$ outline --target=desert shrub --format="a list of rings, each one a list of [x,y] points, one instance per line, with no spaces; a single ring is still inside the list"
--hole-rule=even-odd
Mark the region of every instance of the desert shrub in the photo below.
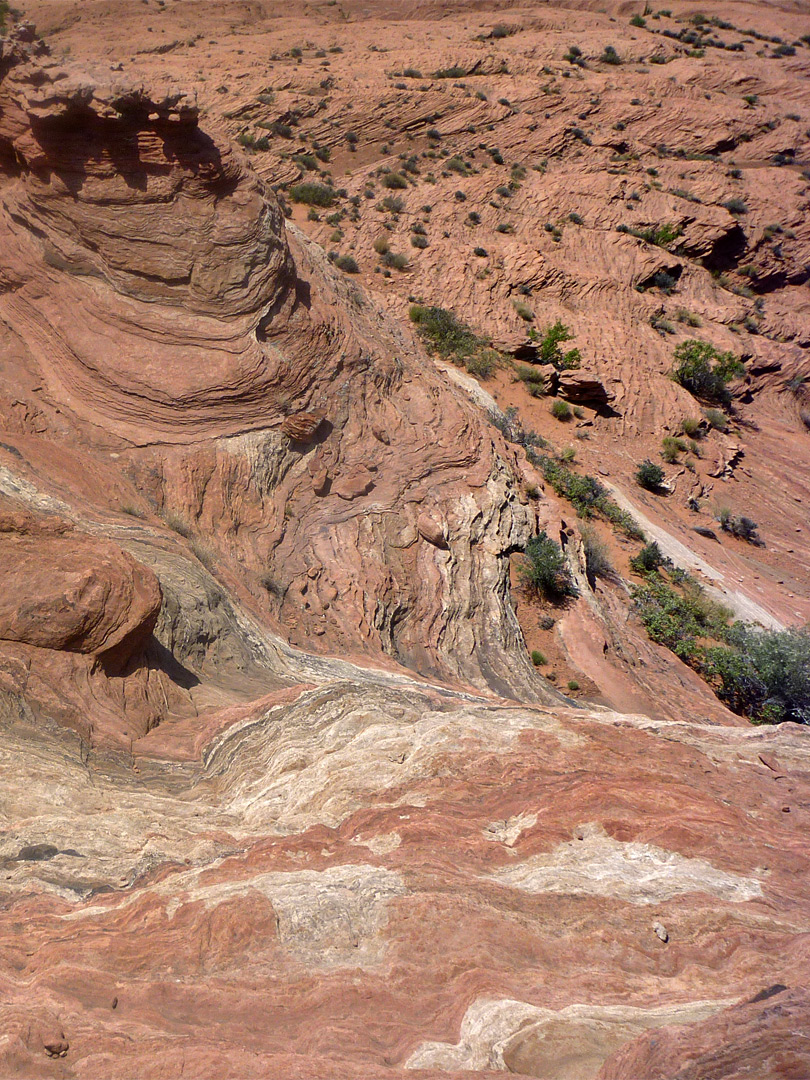
[[[607,545],[591,527],[583,525],[580,530],[585,561],[585,569],[588,579],[593,587],[596,578],[611,578],[614,572]]]
[[[471,356],[465,362],[466,370],[471,374],[479,378],[484,379],[491,377],[497,365],[497,354],[492,350],[484,350]]]
[[[496,226],[496,232],[504,234],[514,234],[514,226],[510,223],[501,223]]]
[[[548,536],[545,531],[541,531],[538,535],[530,539],[525,550],[526,559],[521,565],[520,572],[527,585],[532,591],[543,594],[550,599],[560,599],[564,597],[577,595],[561,546]]]
[[[644,546],[637,555],[630,559],[630,566],[632,570],[639,574],[643,575],[657,571],[666,561],[657,542],[653,541]]]
[[[248,132],[243,132],[237,138],[237,142],[243,147],[250,150],[265,151],[270,148],[269,138],[266,136],[257,137],[253,134]]]
[[[568,214],[568,219],[571,223],[579,225],[583,225],[584,221],[582,217],[576,212],[572,212]]]
[[[697,315],[684,308],[678,308],[675,313],[676,320],[691,327],[698,327],[702,326],[702,319]]]
[[[404,69],[403,73],[403,77],[417,79],[422,79],[422,73],[417,68],[409,67]]]
[[[644,17],[637,13],[631,17],[630,21],[630,25],[635,27],[642,28],[646,26],[646,21]]]
[[[554,324],[546,329],[538,347],[538,360],[542,363],[549,363],[559,370],[573,369],[580,367],[581,355],[578,349],[573,349],[565,352],[560,348],[561,343],[568,341],[572,336],[568,327],[563,324],[561,320],[557,320]]]
[[[580,689],[580,685],[578,681],[574,679],[570,679],[567,684],[568,691],[576,691]]]
[[[458,156],[452,156],[445,164],[445,168],[462,176],[466,176],[470,175],[472,171],[470,167],[464,159]]]
[[[660,466],[647,459],[638,466],[635,474],[635,478],[638,485],[650,491],[654,492],[659,490],[664,480],[664,471]]]
[[[515,373],[518,379],[525,384],[530,394],[534,397],[540,397],[545,395],[548,391],[547,379],[544,373],[539,369],[529,365],[519,364],[515,366]]]
[[[593,476],[575,473],[563,463],[549,456],[538,454],[532,450],[528,450],[527,455],[532,463],[541,469],[545,478],[557,495],[568,500],[576,510],[580,517],[587,518],[599,513],[631,539],[644,540],[644,533],[629,513],[621,508],[610,496],[602,484]]]
[[[421,336],[439,356],[457,363],[465,363],[472,357],[480,353],[485,344],[468,326],[459,320],[449,311],[440,307],[432,307],[415,304],[409,310],[409,318],[416,325]]]
[[[691,438],[699,437],[701,430],[701,423],[699,419],[688,417],[682,420],[681,427],[684,434]]]
[[[656,246],[667,247],[671,244],[681,235],[682,229],[677,225],[665,223],[663,225],[644,228],[639,228],[621,224],[616,227],[617,232],[628,234]],[[638,199],[638,193],[631,193],[629,199]]]
[[[683,581],[679,590],[656,573],[647,574],[644,584],[633,589],[632,594],[635,606],[649,637],[654,641],[665,646],[682,659],[700,668],[701,639],[724,641],[729,631],[730,611],[708,598],[700,585],[687,575],[683,575]]]
[[[652,281],[652,285],[657,288],[666,295],[671,295],[677,285],[677,279],[671,274],[664,270],[659,270],[653,276]]]
[[[419,249],[424,249],[429,246],[429,242],[426,236],[420,233],[415,233],[411,233],[410,242],[413,247]]]
[[[372,246],[377,254],[383,255],[389,251],[389,239],[385,234],[381,234],[375,238]]]
[[[405,205],[403,199],[399,197],[391,195],[384,197],[379,205],[382,209],[393,214],[397,214],[402,212]]]
[[[463,78],[467,75],[467,71],[464,67],[457,66],[438,70],[433,73],[433,77],[439,79],[456,79]]]
[[[473,254],[477,257],[484,258],[488,257],[488,251],[482,247],[478,246],[473,249]]]
[[[728,430],[728,418],[723,412],[717,409],[706,409],[704,415],[711,428],[724,432]]]
[[[292,160],[304,171],[313,171],[318,169],[318,160],[314,154],[307,153],[293,154]]]
[[[622,61],[614,46],[608,44],[600,57],[601,62],[610,65],[620,65]]]
[[[532,322],[534,319],[534,315],[530,307],[522,301],[514,300],[513,303],[513,307],[520,318],[527,322]]]
[[[722,205],[731,213],[735,215],[741,215],[747,213],[748,209],[744,201],[740,197],[735,197],[723,202]]]
[[[533,665],[537,667],[547,665],[547,659],[541,651],[537,650],[533,650],[530,655]]]
[[[727,507],[720,509],[716,517],[722,530],[735,537],[758,546],[764,546],[759,536],[757,523],[745,515],[734,515]]]
[[[388,189],[394,190],[407,188],[407,179],[401,173],[395,172],[383,174],[381,181],[382,186]]]
[[[788,720],[804,724],[810,723],[810,630],[793,628],[782,631],[766,630],[743,624],[735,624],[728,635],[728,646],[708,649],[705,666],[708,677],[716,682],[718,696],[734,711],[759,723],[776,723]]]
[[[572,415],[571,407],[567,402],[560,399],[555,399],[550,406],[550,412],[552,416],[561,421],[567,421],[571,419]]]
[[[381,261],[384,266],[390,268],[400,271],[404,271],[408,265],[408,260],[407,256],[401,253],[393,252],[389,250],[382,256]]]
[[[336,192],[328,186],[314,182],[303,182],[290,187],[289,195],[293,202],[306,204],[312,206],[329,207],[333,206],[336,200]]]
[[[744,372],[744,368],[740,361],[730,352],[721,353],[711,344],[694,339],[690,339],[677,346],[674,355],[676,365],[672,372],[673,379],[699,399],[727,404],[730,400],[727,385],[734,377]]]
[[[676,463],[680,453],[686,452],[687,447],[682,440],[672,436],[665,436],[662,441],[662,456],[667,463],[672,464]]]
[[[360,272],[360,267],[352,255],[339,255],[334,261],[334,265],[343,272],[355,274]]]

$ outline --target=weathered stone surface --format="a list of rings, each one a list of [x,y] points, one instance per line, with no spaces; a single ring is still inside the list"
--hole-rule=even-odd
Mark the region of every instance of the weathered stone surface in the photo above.
[[[560,371],[558,378],[559,395],[566,399],[578,403],[590,403],[598,406],[608,404],[615,398],[613,392],[607,389],[599,378],[582,370]]]
[[[47,649],[64,650],[98,655],[117,648],[130,655],[145,644],[155,625],[161,602],[160,586],[154,574],[126,553],[107,541],[94,540],[75,534],[61,537],[0,537],[0,641],[14,641]]]
[[[806,52],[779,59],[767,43],[694,55],[656,30],[682,27],[678,10],[638,27],[594,10],[391,5],[389,0],[343,0],[338,8],[171,5],[150,16],[113,1],[76,14],[65,0],[31,0],[60,58],[28,31],[0,41],[0,538],[4,624],[14,640],[0,636],[0,948],[0,1074],[25,1078],[367,1080],[511,1075],[566,1080],[809,1075],[806,1046],[808,742],[803,727],[753,728],[727,710],[698,675],[645,636],[628,598],[632,544],[596,516],[588,524],[610,553],[612,576],[588,581],[579,520],[554,494],[528,451],[562,456],[574,472],[598,475],[676,564],[690,569],[741,616],[777,627],[809,614],[805,407],[807,226],[800,169],[766,164],[787,146],[804,156]],[[517,348],[560,318],[583,356],[579,374],[617,397],[575,424],[560,422],[502,365],[486,380],[434,365],[411,333],[406,312],[412,296],[451,310],[485,337]],[[731,385],[730,437],[708,429],[672,472],[669,497],[638,490],[632,471],[703,408],[669,377],[674,345],[694,335],[751,358],[746,378]],[[347,278],[325,258],[336,225],[296,204],[286,220],[272,189],[304,176],[276,122],[330,154],[344,250],[355,253],[362,273]],[[518,554],[539,527],[564,542],[581,595],[554,609],[521,591]],[[768,549],[692,531],[723,505],[758,519]],[[731,3],[722,18],[798,41],[802,12]],[[400,161],[410,180],[396,216],[363,194]],[[376,275],[382,224],[392,250],[410,253],[407,270]],[[547,651],[546,671],[580,703],[565,702],[529,663],[526,646]],[[615,229],[680,228],[671,250]],[[322,409],[330,420],[301,440],[282,425]],[[461,65],[464,79],[392,77],[418,62],[427,73]],[[486,414],[504,426],[517,405],[526,438],[507,444]],[[242,155],[227,137],[252,134],[270,145]],[[588,67],[568,64],[573,21]],[[749,209],[735,219],[722,203],[740,191]],[[616,42],[622,67],[600,61],[607,38]],[[444,158],[421,157],[433,127]],[[654,282],[660,268],[678,277],[670,295]],[[637,64],[654,50],[670,64]],[[195,91],[164,86],[168,72]]]
[[[309,413],[300,413],[287,417],[281,425],[282,432],[290,437],[293,441],[308,442],[314,438],[324,419],[324,414],[320,412],[313,412]]]

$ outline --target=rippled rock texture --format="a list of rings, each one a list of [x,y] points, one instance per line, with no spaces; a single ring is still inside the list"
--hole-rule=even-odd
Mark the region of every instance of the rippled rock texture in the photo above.
[[[604,624],[640,671],[631,686],[645,710],[623,713],[591,701],[579,708],[534,671],[509,595],[510,559],[541,524],[568,534],[548,493],[528,491],[525,455],[504,441],[466,388],[432,363],[412,335],[285,218],[274,192],[187,90],[149,88],[124,71],[56,59],[29,28],[19,26],[0,43],[0,778],[3,796],[0,854],[0,1073],[25,1078],[294,1078],[321,1080],[518,1075],[553,1080],[807,1075],[808,900],[806,839],[810,809],[808,742],[800,727],[753,728],[728,713],[691,674],[642,641],[617,598],[599,625],[584,601],[563,616],[580,657],[613,693]],[[571,400],[626,401],[602,370],[566,379]],[[700,218],[688,242],[705,254],[726,243],[723,222]],[[108,10],[87,8],[88,27]]]

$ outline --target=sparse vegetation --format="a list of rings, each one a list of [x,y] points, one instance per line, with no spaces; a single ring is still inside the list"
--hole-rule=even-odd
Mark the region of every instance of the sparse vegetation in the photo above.
[[[415,304],[409,309],[410,320],[416,325],[420,335],[435,353],[444,359],[463,366],[474,375],[485,378],[491,374],[497,362],[497,356],[487,343],[446,309]]]
[[[730,351],[722,353],[709,343],[692,338],[678,346],[674,354],[676,365],[672,373],[673,379],[699,399],[728,405],[730,399],[727,384],[735,377],[744,372],[744,366]]]
[[[670,464],[675,464],[679,458],[679,454],[687,452],[687,447],[682,440],[672,436],[665,436],[662,441],[662,449],[661,453],[664,460]]]
[[[608,44],[600,57],[600,62],[610,65],[620,65],[622,61],[614,46]]]
[[[635,474],[635,478],[638,485],[647,490],[654,492],[659,491],[664,480],[665,476],[663,469],[658,465],[646,458],[638,467]]]
[[[547,663],[547,659],[541,651],[537,650],[533,650],[530,655],[532,663],[536,667],[545,666]]]
[[[336,267],[344,272],[354,274],[359,273],[360,268],[353,256],[346,254],[338,255],[334,261]]]
[[[290,198],[293,202],[326,208],[334,205],[336,201],[336,192],[328,186],[315,182],[302,182],[291,187],[289,191]]]
[[[728,508],[724,507],[718,511],[717,519],[722,530],[735,537],[757,546],[765,546],[759,535],[757,523],[745,515],[733,515]]]
[[[610,579],[614,574],[614,570],[611,562],[607,545],[598,535],[593,528],[583,525],[580,529],[584,555],[586,575],[592,588],[597,578]]]
[[[568,327],[563,324],[561,320],[557,320],[554,324],[546,329],[537,349],[539,363],[549,363],[559,370],[567,370],[579,368],[581,361],[581,355],[578,349],[572,349],[565,352],[560,348],[561,344],[569,340],[572,336]]]
[[[559,399],[555,399],[552,403],[550,409],[551,415],[556,419],[564,422],[570,420],[572,416],[571,406],[563,400]]]
[[[525,553],[526,557],[520,568],[520,572],[527,586],[531,591],[541,594],[550,600],[557,601],[569,596],[577,595],[565,557],[559,544],[549,537],[544,530],[529,540]]]

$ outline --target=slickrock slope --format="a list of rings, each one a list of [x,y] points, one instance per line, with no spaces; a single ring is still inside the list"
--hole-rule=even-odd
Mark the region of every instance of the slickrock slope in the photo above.
[[[603,389],[610,408],[585,408],[580,455],[673,557],[694,570],[745,617],[779,626],[810,612],[803,554],[808,442],[800,430],[801,387],[786,384],[806,367],[805,224],[798,217],[779,257],[763,239],[759,272],[772,288],[758,336],[736,325],[742,300],[692,261],[680,268],[678,303],[697,303],[717,344],[743,341],[752,354],[732,433],[708,432],[695,472],[677,469],[670,498],[643,494],[628,477],[690,402],[665,376],[671,342],[648,324],[652,293],[634,290],[675,256],[614,229],[634,205],[625,174],[603,176],[579,147],[614,152],[613,103],[588,144],[571,130],[571,112],[608,90],[596,59],[606,21],[633,13],[459,3],[285,5],[42,1],[31,7],[51,46],[18,19],[0,46],[0,1075],[26,1078],[362,1080],[518,1076],[568,1080],[810,1075],[806,1028],[810,938],[806,837],[810,819],[810,746],[804,726],[753,727],[728,711],[694,672],[644,636],[621,576],[637,546],[603,531],[619,570],[610,580],[587,581],[577,519],[486,414],[516,402],[527,425],[558,441],[561,425],[503,369],[483,385],[430,359],[403,316],[409,294],[453,309],[508,351],[528,344],[513,298],[528,296],[538,325],[564,316],[587,363],[566,390],[573,399]],[[740,76],[686,55],[670,64],[606,72],[626,98],[682,72],[660,103],[637,108],[650,148],[680,131],[703,150],[712,113],[699,110]],[[528,172],[496,200],[479,165],[400,190],[408,210],[376,211],[363,194],[381,160],[393,165],[409,137],[467,152],[492,123],[506,162],[486,175],[508,183],[518,149]],[[293,131],[331,149],[342,246],[362,264],[355,279],[328,259],[327,210],[286,214],[283,185],[313,171],[289,154]],[[551,629],[520,587],[513,556],[540,527],[563,541],[581,595],[557,611]],[[695,537],[683,502],[701,484],[705,500],[731,490],[765,512],[766,549]],[[743,241],[717,190],[683,217],[687,259],[725,257]],[[434,223],[406,272],[374,273],[382,221],[400,250],[420,213]],[[592,65],[543,93],[537,77],[575,28]],[[766,60],[736,88],[765,96],[766,71],[789,72],[772,94],[800,96],[801,57]],[[556,671],[581,680],[577,704],[537,673],[527,652],[541,642]],[[464,245],[510,203],[516,232],[487,234],[488,273]],[[775,196],[762,187],[762,214],[778,199],[796,211],[805,189],[795,168]],[[574,199],[587,223],[547,234],[543,223]],[[671,220],[664,185],[650,189],[645,221]],[[388,73],[418,66],[468,71],[432,81]],[[730,110],[716,126],[714,150],[745,126]],[[542,146],[559,147],[562,169],[531,172]],[[785,153],[772,127],[756,131],[757,153]],[[269,131],[268,150],[237,147],[232,136]],[[758,5],[752,9],[798,28],[797,14]],[[709,193],[720,165],[700,161]],[[467,77],[495,80],[481,98]],[[684,120],[684,93],[700,122]],[[405,78],[427,90],[390,89]]]

